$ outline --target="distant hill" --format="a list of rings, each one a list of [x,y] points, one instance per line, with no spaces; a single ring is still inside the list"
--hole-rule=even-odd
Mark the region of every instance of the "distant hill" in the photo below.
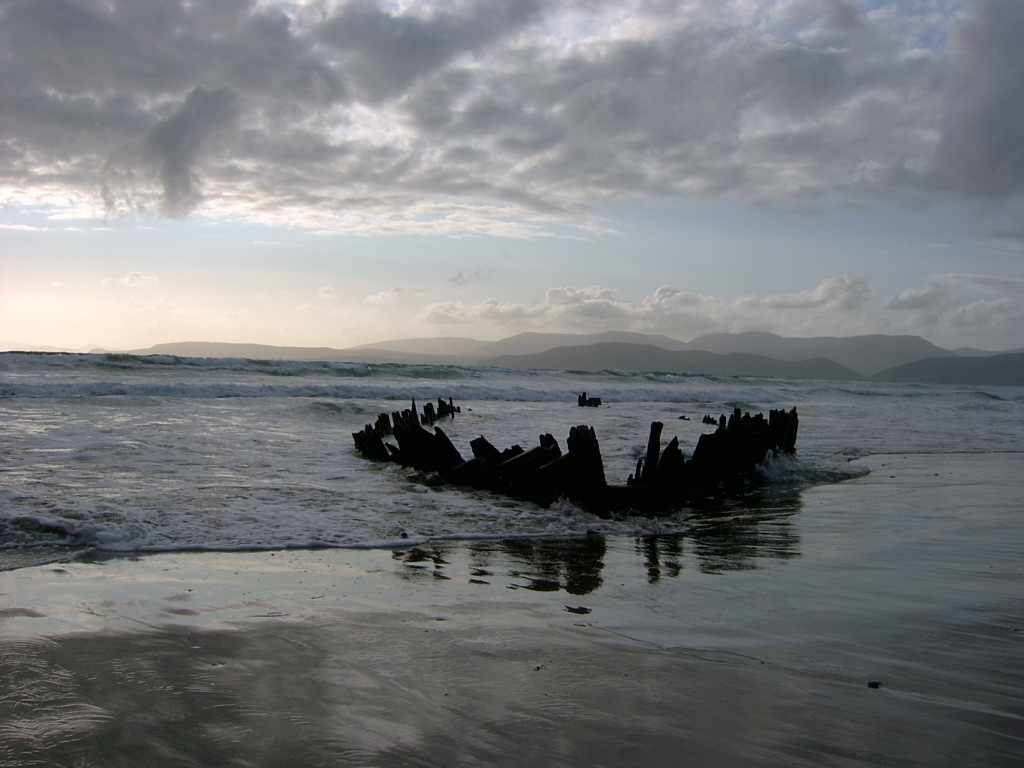
[[[351,348],[350,350],[442,355],[449,361],[476,364],[508,355],[538,354],[555,348],[593,345],[609,342],[653,345],[669,351],[703,351],[721,354],[742,353],[794,362],[817,358],[831,360],[864,376],[869,376],[891,367],[926,358],[955,354],[916,336],[875,334],[846,337],[827,336],[806,338],[785,337],[763,332],[708,334],[687,342],[661,335],[627,332],[608,332],[593,334],[577,334],[524,332],[501,340],[481,342],[461,337],[449,337],[390,340]],[[992,354],[979,350],[964,350],[964,354],[979,355]]]
[[[948,351],[957,356],[990,356],[1000,354],[1007,354],[1020,353],[1024,352],[1024,348],[1020,348],[995,352],[969,347],[961,347]]]
[[[979,357],[935,357],[916,361],[882,371],[872,377],[876,380],[885,381],[940,383],[951,384],[1002,385],[1013,385],[1024,386],[1024,353],[1017,352]]]
[[[466,337],[426,337],[389,340],[360,345],[349,348],[345,351],[360,350],[371,350],[375,352],[397,352],[407,354],[428,354],[449,357],[477,357],[483,354],[488,354],[487,349],[496,342],[481,341]]]
[[[540,353],[525,355],[506,355],[484,360],[482,364],[500,367],[563,369],[572,370],[615,370],[652,371],[731,376],[756,376],[790,378],[816,378],[850,380],[863,378],[857,373],[834,362],[819,358],[800,361],[782,361],[763,356],[741,353],[719,354],[695,350],[672,351],[648,344],[633,344],[617,342],[605,342],[589,345],[558,347]]]
[[[614,331],[595,334],[548,333],[526,332],[495,341],[481,341],[464,337],[438,337],[397,339],[382,341],[352,347],[345,351],[397,352],[415,354],[425,353],[450,357],[457,357],[470,364],[502,355],[529,354],[544,352],[555,347],[587,345],[608,342],[651,344],[670,350],[690,349],[690,345],[685,342],[661,335]]]
[[[802,378],[850,379],[871,378],[881,380],[1024,385],[1019,360],[1024,351],[993,353],[972,349],[947,351],[917,336],[868,335],[849,337],[787,338],[768,333],[711,334],[686,342],[659,335],[623,332],[594,334],[523,333],[496,341],[479,341],[464,337],[412,338],[378,342],[345,349],[271,346],[259,344],[184,342],[157,345],[131,354],[162,354],[195,357],[229,357],[315,361],[441,365],[490,365],[509,367],[592,370],[615,369]]]
[[[568,334],[534,333],[530,332],[518,334],[498,341],[488,343],[482,351],[483,359],[489,359],[500,356],[534,354],[548,351],[557,347],[582,346],[610,342],[653,345],[668,350],[683,350],[692,348],[689,344],[666,336],[631,332],[606,332],[595,334]]]
[[[711,334],[698,337],[690,342],[690,347],[723,354],[738,352],[757,354],[784,360],[801,360],[818,357],[829,359],[867,376],[889,368],[926,358],[953,354],[917,336],[893,335],[864,335],[848,337],[822,337],[800,338],[781,337],[770,333],[748,332],[736,334]]]

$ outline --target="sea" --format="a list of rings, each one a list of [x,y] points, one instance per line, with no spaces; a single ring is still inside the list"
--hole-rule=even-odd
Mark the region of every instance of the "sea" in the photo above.
[[[728,377],[620,370],[584,371],[152,356],[8,352],[0,354],[0,571],[104,553],[406,547],[431,541],[629,534],[650,536],[684,534],[721,517],[763,519],[792,513],[806,487],[847,481],[869,470],[854,459],[877,454],[1024,452],[1024,387],[952,385]],[[351,435],[384,414],[438,400],[452,401],[460,412],[438,423],[465,457],[471,456],[470,441],[480,435],[497,447],[533,447],[541,434],[552,433],[564,450],[569,428],[583,423],[596,429],[609,482],[624,483],[645,450],[651,421],[664,422],[663,441],[677,435],[685,452],[691,451],[702,433],[714,430],[704,420],[739,409],[753,413],[796,408],[801,419],[796,455],[769,459],[760,469],[766,482],[751,492],[654,517],[624,514],[602,519],[564,500],[547,507],[486,492],[446,486],[433,476],[360,456]],[[601,399],[600,407],[579,408],[581,394]]]

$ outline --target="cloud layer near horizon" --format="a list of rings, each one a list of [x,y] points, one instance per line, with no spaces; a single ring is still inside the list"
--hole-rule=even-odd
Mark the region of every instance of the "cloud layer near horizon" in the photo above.
[[[560,0],[353,2],[272,3],[253,0],[9,0],[0,10],[0,153],[4,202],[28,206],[49,203],[114,215],[146,210],[177,218],[194,212],[331,231],[539,235],[561,224],[596,227],[601,206],[638,196],[675,198],[727,195],[749,202],[797,208],[832,202],[919,205],[947,201],[993,204],[1018,199],[1024,189],[1024,61],[1024,2],[998,0],[885,3],[848,0]]]
[[[608,330],[628,330],[689,339],[707,332],[740,332],[761,326],[799,336],[846,335],[873,333],[938,335],[952,338],[965,329],[983,327],[1011,339],[1020,322],[1020,303],[1009,296],[1024,294],[1024,280],[994,278],[970,274],[934,275],[923,288],[907,291],[885,303],[883,314],[871,302],[876,296],[867,278],[847,274],[823,280],[814,290],[793,294],[747,296],[729,300],[664,286],[638,301],[622,297],[615,290],[596,286],[587,288],[565,287],[548,289],[542,302],[528,304],[491,299],[477,304],[442,302],[425,307],[421,318],[433,327],[494,327],[518,330],[544,330],[555,327],[578,333]],[[952,286],[966,286],[976,292],[996,296],[967,302],[955,293]],[[765,312],[770,312],[771,320],[766,323]]]

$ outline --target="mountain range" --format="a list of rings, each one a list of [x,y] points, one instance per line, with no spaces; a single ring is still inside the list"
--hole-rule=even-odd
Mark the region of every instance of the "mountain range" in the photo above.
[[[457,365],[583,370],[619,369],[725,375],[970,384],[1024,385],[1024,349],[999,353],[967,348],[946,350],[914,335],[866,335],[847,337],[784,337],[769,333],[708,334],[686,342],[659,335],[625,332],[609,332],[597,334],[522,333],[495,341],[480,341],[465,337],[441,337],[398,339],[340,349],[209,342],[185,342],[161,344],[142,350],[132,350],[132,354],[164,354],[199,357],[232,357],[309,361]]]

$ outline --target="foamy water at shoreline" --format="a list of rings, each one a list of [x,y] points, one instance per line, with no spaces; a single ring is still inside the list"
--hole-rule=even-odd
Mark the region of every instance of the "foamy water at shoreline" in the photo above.
[[[0,359],[0,456],[0,559],[5,549],[86,547],[109,551],[223,550],[391,546],[444,538],[581,535],[588,532],[653,534],[686,532],[695,524],[692,510],[657,519],[601,520],[565,502],[548,509],[479,492],[438,488],[402,468],[372,464],[354,453],[350,434],[383,412],[407,407],[409,399],[453,398],[463,411],[443,426],[457,447],[469,456],[469,440],[482,434],[497,446],[536,444],[538,434],[551,432],[562,445],[570,427],[585,422],[596,428],[610,482],[623,482],[643,450],[650,421],[665,421],[665,438],[677,435],[690,450],[706,427],[700,418],[742,408],[753,411],[796,407],[802,417],[797,459],[768,467],[772,480],[764,494],[748,500],[752,509],[785,505],[800,488],[857,475],[848,459],[874,453],[1024,451],[1024,388],[966,387],[690,376],[664,373],[528,371],[454,367],[311,363],[108,355],[1,354]],[[583,390],[604,400],[602,408],[578,409],[575,396]]]

